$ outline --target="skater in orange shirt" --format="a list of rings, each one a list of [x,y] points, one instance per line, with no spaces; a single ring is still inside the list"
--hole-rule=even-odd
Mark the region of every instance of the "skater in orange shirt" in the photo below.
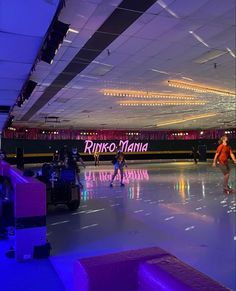
[[[217,159],[219,163],[219,166],[224,176],[224,186],[223,190],[225,194],[226,192],[227,194],[233,192],[233,191],[228,185],[229,178],[230,174],[230,168],[228,162],[229,155],[231,157],[234,163],[236,163],[236,160],[231,148],[228,144],[228,137],[225,135],[220,138],[219,143],[220,144],[217,149],[213,162],[213,167],[217,166],[216,165]]]

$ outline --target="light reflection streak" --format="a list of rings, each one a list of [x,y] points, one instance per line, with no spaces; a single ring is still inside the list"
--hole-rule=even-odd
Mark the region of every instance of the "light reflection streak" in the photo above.
[[[174,216],[170,216],[172,217],[168,217],[163,220],[168,221],[174,219]]]
[[[136,194],[137,199],[136,197],[137,200],[140,199],[140,185],[138,182],[137,187],[137,196]]]
[[[180,214],[184,215],[189,216],[198,220],[201,220],[208,223],[213,223],[214,221],[213,217],[208,216],[200,214],[201,213],[195,212],[191,212],[187,209],[181,208],[181,205],[183,204],[160,204],[160,207],[168,209],[171,213],[176,214]]]
[[[134,213],[139,213],[144,211],[145,210],[142,209],[134,211]]]
[[[124,175],[124,183],[128,183],[131,181],[148,181],[149,179],[149,175],[147,170],[145,169],[126,169]],[[91,181],[92,182],[98,181],[101,182],[110,182],[113,174],[113,168],[112,170],[102,171],[97,172],[93,171],[86,171],[84,174],[86,183]],[[120,178],[118,174],[117,177],[116,176],[115,181],[119,181]]]
[[[184,176],[182,173],[179,177],[178,181],[174,184],[174,188],[178,193],[180,197],[183,202],[189,198],[186,198],[186,192],[185,192],[187,189],[187,193],[189,197],[190,195],[190,185],[189,180],[185,181]]]
[[[186,228],[185,227],[185,231],[187,231],[191,230],[195,228],[195,226],[191,226]]]
[[[202,196],[205,198],[206,197],[205,192],[205,185],[203,180],[202,183]]]
[[[56,222],[51,224],[51,226],[53,226],[61,224],[68,223],[69,221],[70,220],[66,220],[64,221]]]
[[[84,171],[84,182],[82,181],[84,185],[84,189],[81,192],[81,199],[85,201],[87,200],[94,199],[96,196],[96,189],[98,184],[104,184],[108,185],[111,180],[113,173],[113,169],[109,170],[89,171]],[[130,199],[140,199],[141,190],[139,181],[148,181],[149,179],[149,175],[147,170],[145,169],[126,169],[124,175],[124,177],[123,182],[128,185],[132,184],[133,181],[138,182],[136,185],[136,183],[128,187],[128,194]],[[115,179],[115,183],[120,181],[120,177],[118,174]],[[104,195],[103,198],[107,198]],[[98,198],[102,198],[102,197],[96,197]]]
[[[135,196],[135,192],[134,187],[135,186],[131,187],[132,193],[132,198],[133,200]]]
[[[81,231],[83,229],[86,229],[98,226],[98,224],[93,224],[89,225],[81,227]]]
[[[101,209],[89,210],[85,213],[87,214],[94,213],[98,212],[103,211],[106,209],[102,208]]]
[[[72,215],[76,215],[84,213],[86,213],[86,211],[84,210],[82,211],[72,213]]]

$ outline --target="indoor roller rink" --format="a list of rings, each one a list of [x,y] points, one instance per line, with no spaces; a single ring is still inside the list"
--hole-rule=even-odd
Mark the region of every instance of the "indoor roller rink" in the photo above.
[[[97,167],[88,164],[85,170],[81,170],[81,181],[84,187],[81,191],[81,203],[79,208],[72,212],[62,206],[48,208],[47,227],[47,235],[52,247],[51,263],[62,280],[67,290],[73,290],[73,263],[76,259],[126,250],[154,246],[158,246],[170,252],[186,263],[232,289],[236,290],[235,274],[236,214],[236,193],[224,194],[222,189],[223,177],[219,168],[212,168],[211,162],[204,162],[196,165],[192,162],[147,162],[138,163],[128,163],[128,168],[125,169],[124,180],[125,187],[120,187],[120,175],[116,177],[112,189],[109,185],[113,172],[113,167],[111,163],[105,163]],[[230,184],[232,188],[236,188],[236,166],[230,163],[231,171]]]

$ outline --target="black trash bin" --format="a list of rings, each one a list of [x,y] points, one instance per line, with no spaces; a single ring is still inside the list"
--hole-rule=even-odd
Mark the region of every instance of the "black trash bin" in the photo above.
[[[207,160],[207,146],[205,145],[200,145],[198,146],[199,156],[199,161],[202,162],[206,162]]]

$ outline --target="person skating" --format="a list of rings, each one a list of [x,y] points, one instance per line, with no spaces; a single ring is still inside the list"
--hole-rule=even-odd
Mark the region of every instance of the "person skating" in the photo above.
[[[219,162],[219,166],[224,176],[223,185],[223,192],[227,194],[233,192],[233,190],[229,187],[228,183],[230,175],[230,168],[228,163],[228,159],[230,156],[235,164],[236,162],[236,160],[231,148],[228,144],[228,137],[225,135],[221,137],[219,141],[219,145],[217,149],[216,153],[214,157],[213,163],[213,167],[216,167],[216,163],[217,161]]]
[[[74,169],[76,174],[76,178],[77,182],[81,189],[83,189],[83,186],[81,182],[80,181],[80,170],[78,165],[77,162],[80,162],[84,168],[86,167],[84,162],[79,153],[76,147],[74,147],[70,152],[69,150],[65,153],[64,160],[64,165],[68,168]]]
[[[99,153],[95,151],[94,154],[94,158],[95,166],[99,166]]]
[[[195,165],[196,164],[198,163],[198,159],[199,155],[198,150],[196,146],[193,146],[192,149],[192,154],[194,161]]]
[[[118,173],[118,171],[120,171],[120,175],[121,179],[120,184],[122,186],[124,186],[123,179],[124,173],[124,169],[125,165],[127,167],[126,161],[124,155],[121,151],[119,151],[116,156],[113,162],[114,166],[114,173],[112,177],[112,179],[110,183],[110,187],[114,186],[113,185],[113,182],[115,178]]]

